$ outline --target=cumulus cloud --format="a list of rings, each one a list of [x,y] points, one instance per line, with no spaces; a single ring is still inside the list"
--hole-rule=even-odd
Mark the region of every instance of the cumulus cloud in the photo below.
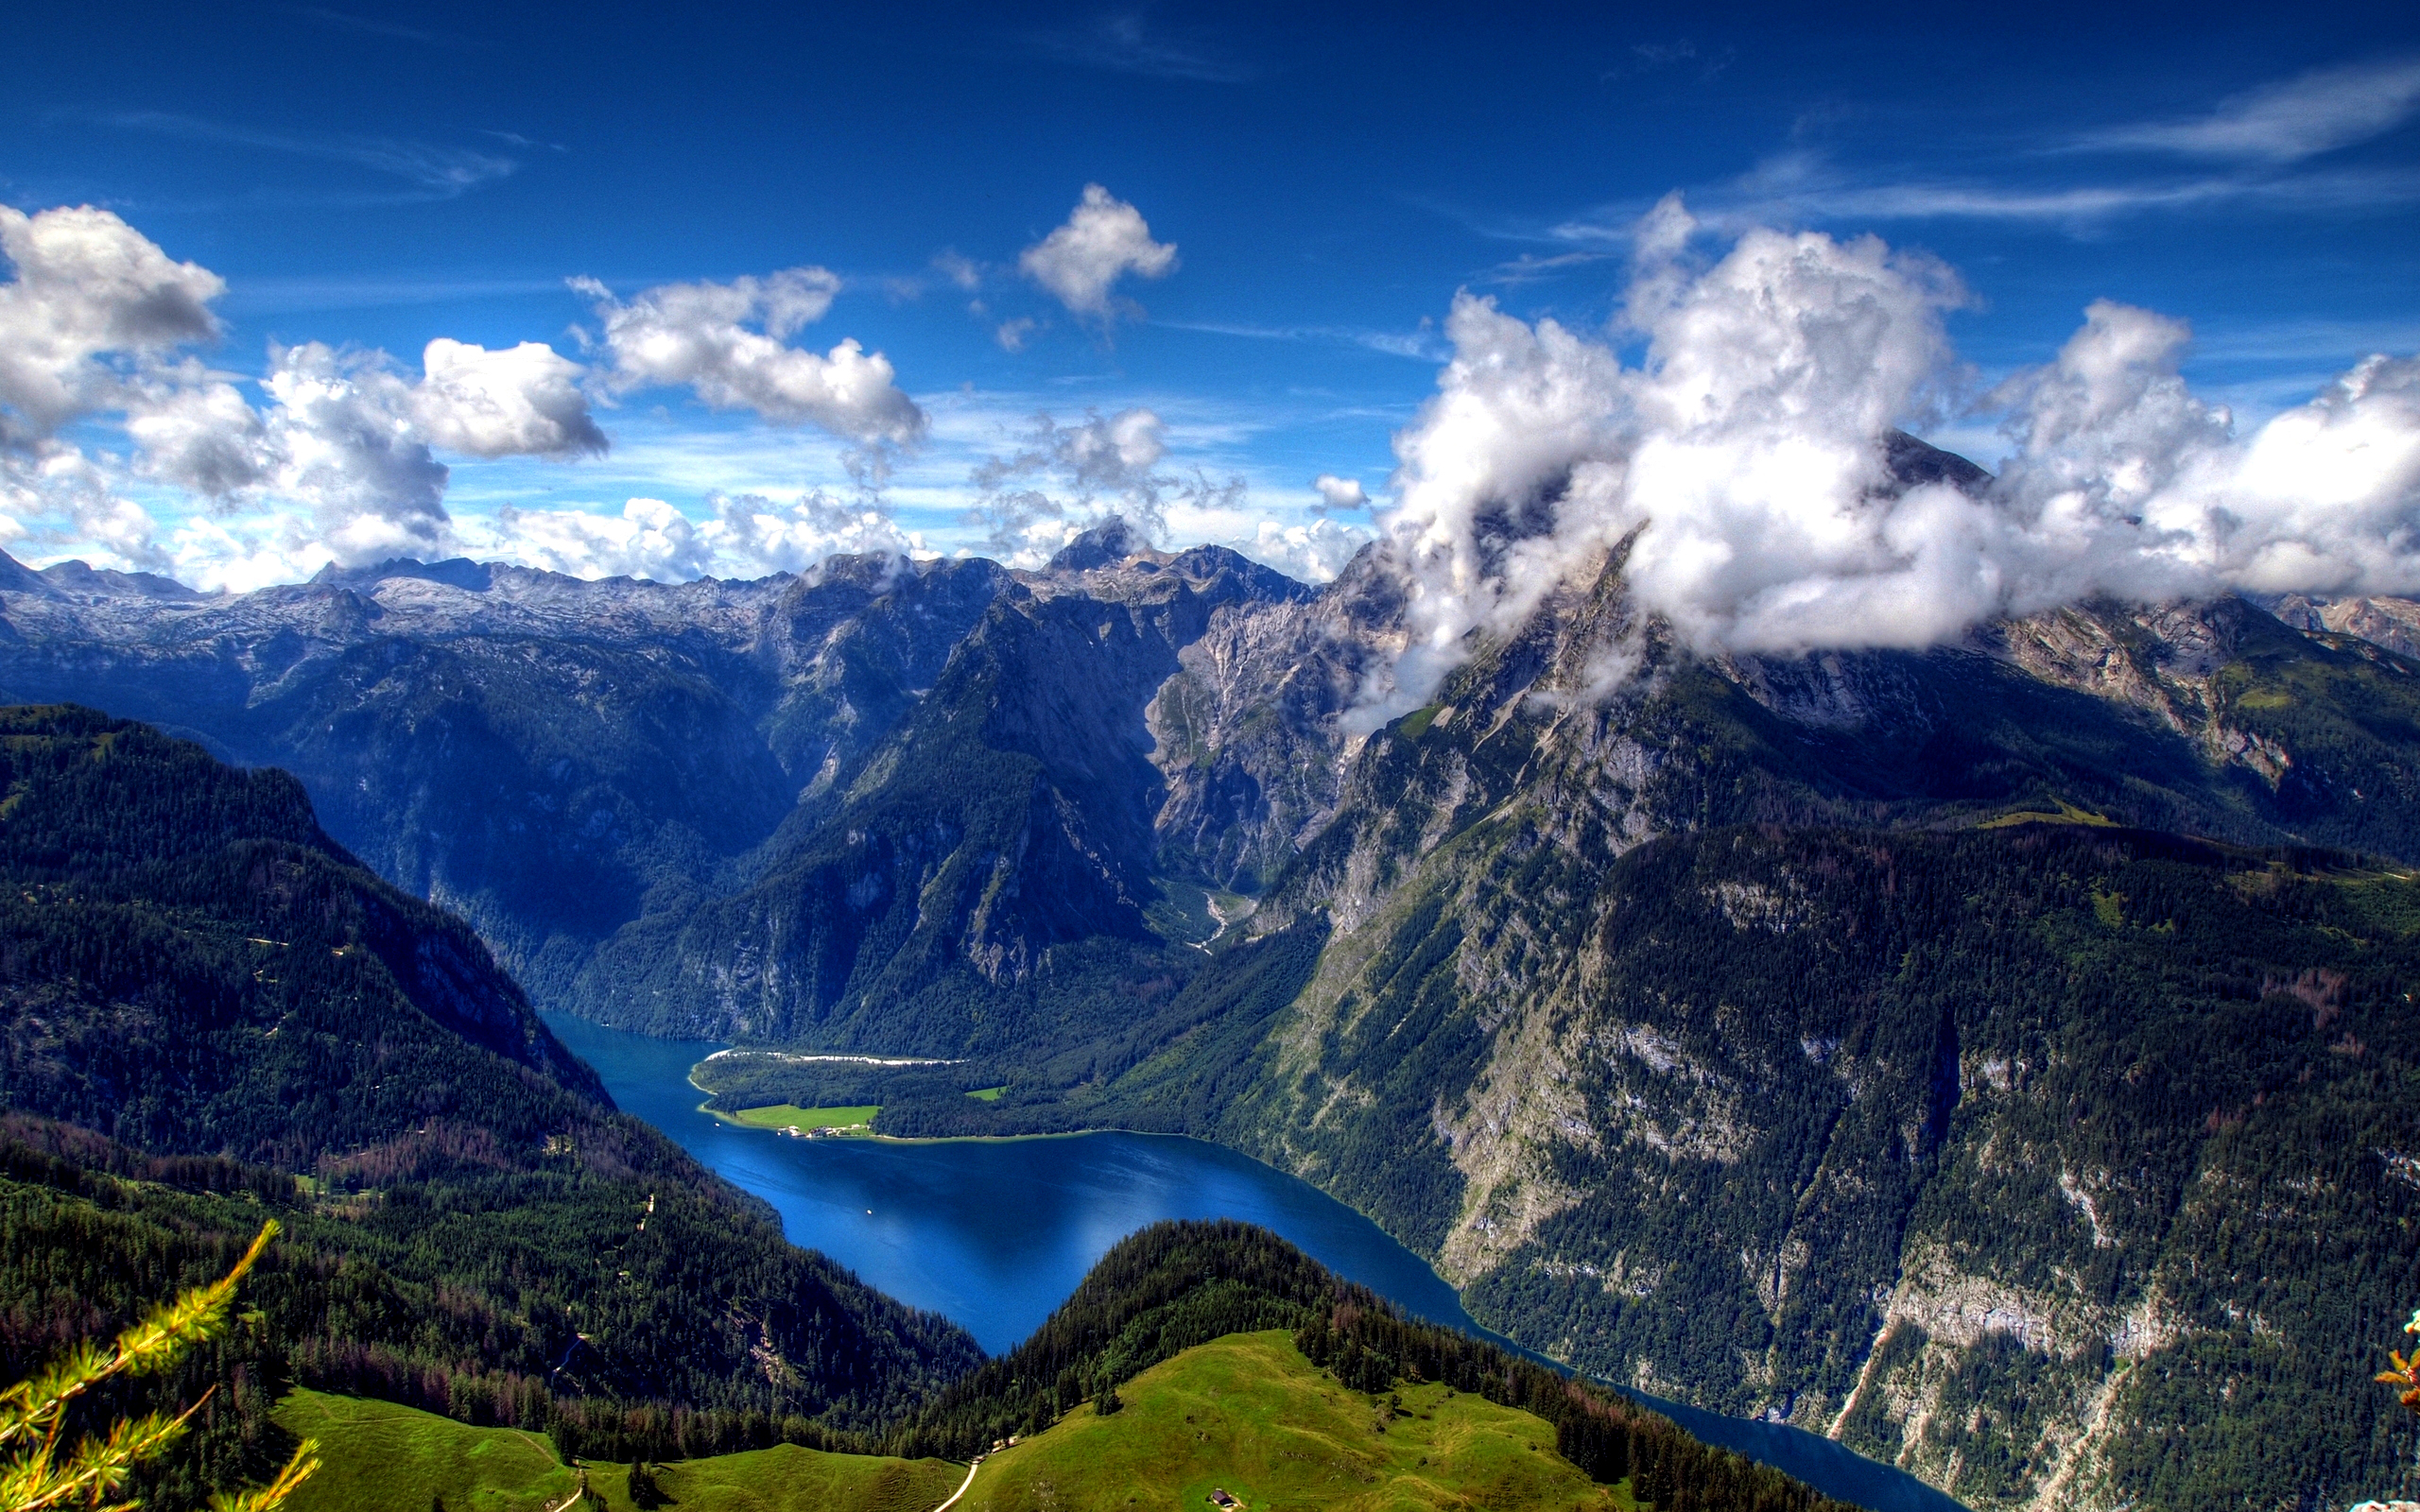
[[[276,351],[265,387],[274,402],[266,428],[274,492],[310,507],[321,538],[344,562],[370,561],[396,556],[430,557],[441,548],[449,518],[442,502],[450,470],[436,459],[413,421],[416,393],[383,352],[338,352],[319,342]]]
[[[1323,472],[1315,478],[1312,485],[1322,501],[1317,507],[1323,511],[1351,511],[1366,507],[1371,502],[1359,479],[1349,479]]]
[[[1968,489],[1895,477],[1886,462],[1893,427],[1920,421],[1960,376],[1942,319],[1965,295],[1947,267],[1866,239],[1751,231],[1709,267],[1689,261],[1693,228],[1675,200],[1639,230],[1640,261],[1621,322],[1647,339],[1643,361],[1627,366],[1606,337],[1506,316],[1488,300],[1458,298],[1446,329],[1456,350],[1420,420],[1398,438],[1397,507],[1383,524],[1411,596],[1415,641],[1388,685],[1370,690],[1377,713],[1417,705],[1461,655],[1467,632],[1509,630],[1554,586],[1591,575],[1618,548],[1634,599],[1702,650],[1786,653],[1820,647],[1923,646],[1958,636],[1978,621],[2106,593],[2145,600],[2241,590],[2408,593],[2420,588],[2420,363],[2376,357],[2245,438],[2223,409],[2192,396],[2177,371],[2187,328],[2148,312],[2100,302],[2052,362],[2017,375],[1995,394],[2013,450],[1996,480]]]
[[[1344,525],[1333,520],[1320,519],[1305,524],[1261,521],[1253,536],[1232,542],[1239,553],[1305,582],[1324,583],[1333,579],[1358,551],[1374,540],[1374,533],[1361,527]]]
[[[1140,314],[1139,305],[1113,294],[1117,280],[1131,273],[1149,280],[1164,277],[1177,266],[1177,247],[1153,240],[1142,214],[1098,184],[1088,184],[1067,221],[1020,255],[1018,268],[1060,300],[1074,315],[1098,322],[1104,330],[1122,314]]]
[[[2420,111],[2420,58],[2406,58],[2317,69],[2233,96],[2206,114],[2166,121],[2131,124],[2088,134],[2076,145],[2086,148],[2152,150],[2189,156],[2285,163],[2380,136]]]
[[[1164,491],[1169,482],[1152,472],[1166,454],[1165,426],[1157,413],[1136,406],[1106,416],[1093,410],[1080,424],[1063,425],[1047,413],[1037,414],[1012,452],[989,457],[975,469],[970,481],[977,496],[964,523],[985,528],[985,544],[1014,565],[1036,565],[1110,511],[1121,512],[1150,536],[1165,533]]]
[[[670,582],[708,576],[751,579],[778,572],[804,572],[836,554],[904,555],[923,548],[921,537],[899,531],[887,511],[811,490],[786,505],[759,494],[712,495],[712,516],[697,522],[666,501],[648,498],[629,499],[618,515],[574,509],[504,508],[493,521],[466,524],[467,545],[480,554],[585,578],[623,576]]]
[[[182,344],[210,339],[219,329],[208,304],[225,291],[223,280],[194,263],[178,263],[112,212],[87,207],[51,209],[30,215],[0,204],[0,249],[14,266],[17,277],[0,287],[0,441],[26,442],[47,436],[77,416],[111,404],[123,375],[103,358],[163,354]]]
[[[778,424],[810,422],[856,443],[906,445],[921,438],[926,423],[923,411],[897,387],[890,360],[847,337],[822,354],[787,345],[788,336],[825,315],[841,284],[837,276],[820,267],[803,267],[725,283],[663,284],[620,302],[594,280],[576,281],[575,286],[594,299],[611,364],[603,383],[615,393],[654,386],[686,386],[710,406],[749,409]]]
[[[425,346],[423,361],[424,378],[413,395],[412,412],[424,437],[437,446],[485,458],[517,455],[566,457],[605,453],[609,443],[593,419],[579,382],[585,369],[539,342],[527,342],[497,351],[440,337]]]
[[[1248,489],[1240,475],[1215,479],[1201,466],[1167,466],[1167,425],[1156,411],[1137,406],[1106,415],[1088,410],[1083,421],[1067,425],[1047,413],[1036,415],[1008,453],[993,455],[972,472],[970,482],[976,500],[961,523],[983,529],[982,546],[1012,566],[1036,567],[1080,533],[1115,513],[1156,544],[1178,533],[1187,540],[1248,541],[1256,524],[1242,511]]]
[[[137,470],[143,475],[214,500],[225,500],[266,482],[270,467],[265,421],[234,385],[188,358],[173,367],[143,375],[130,384],[123,398],[128,436],[136,443]]]
[[[450,523],[442,501],[449,475],[432,447],[485,457],[524,455],[565,457],[605,450],[579,386],[584,369],[536,342],[496,352],[443,339],[429,344],[417,381],[383,352],[337,351],[318,342],[272,350],[256,405],[234,375],[212,369],[184,349],[220,335],[210,306],[226,287],[209,269],[178,261],[113,214],[85,206],[26,214],[0,206],[0,245],[16,275],[0,286],[0,486],[18,541],[74,547],[112,563],[236,581],[313,557],[349,560],[441,549]],[[147,484],[181,491],[230,515],[281,503],[307,510],[308,520],[180,526],[164,541],[158,520],[130,495]],[[130,449],[87,451],[75,426],[105,424],[116,416]]]

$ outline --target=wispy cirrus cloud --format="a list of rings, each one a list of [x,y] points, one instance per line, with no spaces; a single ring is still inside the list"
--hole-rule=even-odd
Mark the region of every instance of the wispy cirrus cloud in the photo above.
[[[1836,124],[1828,117],[1803,120],[1792,144],[1729,180],[1686,186],[1691,210],[1708,231],[1735,236],[1758,226],[1960,222],[2038,227],[2086,235],[2127,218],[2220,213],[2344,217],[2396,211],[2420,203],[2420,165],[2378,157],[2331,163],[2313,160],[2373,140],[2420,118],[2420,57],[2350,63],[2308,71],[2227,97],[2200,114],[2118,124],[2045,140],[1972,143],[1962,159],[1980,167],[1952,176],[1894,152],[1888,159],[1844,145],[1814,143]],[[1585,250],[1526,253],[1475,276],[1479,284],[1516,285],[1557,278],[1630,243],[1653,200],[1645,196],[1600,204],[1556,221],[1483,216],[1451,205],[1426,205],[1491,239]],[[2144,154],[2191,161],[2158,170],[2141,163]]]
[[[112,127],[193,141],[246,146],[294,156],[350,163],[401,179],[438,198],[451,198],[510,176],[520,168],[519,160],[492,152],[441,146],[406,139],[351,135],[306,135],[249,128],[163,112],[135,112],[105,115],[102,122]]]
[[[290,6],[287,12],[336,29],[450,48],[460,48],[477,45],[473,40],[455,34],[404,25],[381,19],[364,17],[316,6]]]
[[[2078,135],[2067,146],[2070,150],[2103,151],[2143,150],[2202,158],[2287,164],[2376,138],[2420,113],[2420,56],[2319,68],[2233,95],[2206,113],[2104,128]]]
[[[1082,26],[1030,34],[1026,40],[1031,51],[1057,62],[1150,77],[1214,83],[1242,83],[1256,77],[1256,71],[1233,56],[1204,32],[1174,31],[1154,25],[1146,9],[1103,12]]]
[[[1323,325],[1260,325],[1232,322],[1153,320],[1160,328],[1260,340],[1328,343],[1358,347],[1389,355],[1426,362],[1441,361],[1451,350],[1441,335],[1431,330],[1390,331],[1357,327]]]
[[[2420,204],[2420,169],[2365,166],[2283,173],[2268,168],[2079,183],[1998,181],[1981,178],[1953,180],[1842,163],[1828,154],[1799,150],[1777,156],[1732,180],[1690,189],[1690,202],[1707,228],[1733,233],[1759,225],[1953,221],[2040,226],[2083,232],[2123,217],[2234,209],[2290,214],[2361,214]],[[1489,227],[1506,239],[1566,244],[1627,244],[1649,206],[1644,198],[1599,206],[1582,215],[1535,228]],[[1490,282],[1521,283],[1550,275],[1564,266],[1559,257],[1533,257],[1505,265]]]
[[[1505,286],[1517,286],[1548,281],[1579,268],[1603,263],[1615,255],[1600,249],[1547,254],[1524,253],[1515,258],[1496,265],[1477,275],[1476,282]]]

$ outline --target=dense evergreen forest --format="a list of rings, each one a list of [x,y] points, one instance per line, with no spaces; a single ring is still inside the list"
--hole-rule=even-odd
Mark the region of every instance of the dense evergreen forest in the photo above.
[[[190,1368],[243,1367],[195,1462],[206,1469],[245,1459],[265,1439],[264,1404],[285,1381],[389,1397],[474,1420],[539,1425],[648,1413],[714,1443],[866,1429],[889,1420],[980,1358],[955,1325],[901,1307],[820,1257],[786,1245],[769,1211],[702,1170],[657,1132],[614,1109],[588,1070],[556,1044],[465,925],[376,880],[320,834],[298,785],[281,773],[231,771],[190,745],[80,709],[0,711],[0,1103],[20,1110],[8,1125],[0,1360],[21,1371],[70,1338],[122,1325],[145,1303],[214,1268],[272,1212],[288,1228],[251,1284],[261,1328]]]

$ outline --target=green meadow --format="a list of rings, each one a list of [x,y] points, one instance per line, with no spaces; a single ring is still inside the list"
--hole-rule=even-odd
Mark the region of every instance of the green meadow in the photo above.
[[[1599,1486],[1555,1452],[1555,1429],[1542,1418],[1436,1384],[1410,1385],[1375,1397],[1348,1389],[1305,1359],[1283,1330],[1229,1336],[1184,1352],[1119,1387],[1120,1410],[1105,1418],[1083,1404],[1044,1433],[986,1457],[955,1512],[1211,1512],[1219,1490],[1253,1512],[1637,1512],[1625,1486]],[[279,1406],[277,1420],[290,1432],[320,1440],[324,1466],[291,1503],[292,1512],[543,1512],[579,1489],[579,1471],[560,1465],[544,1435],[473,1427],[400,1405],[297,1390]],[[930,1512],[961,1486],[966,1468],[941,1461],[830,1453],[788,1446],[647,1468],[657,1493],[647,1500],[690,1512]],[[635,1512],[628,1466],[588,1464],[589,1507]]]
[[[1211,1493],[1221,1489],[1252,1512],[1419,1512],[1423,1509],[1485,1509],[1489,1512],[1630,1512],[1637,1505],[1623,1488],[1597,1485],[1555,1452],[1556,1430],[1542,1418],[1437,1384],[1408,1386],[1375,1398],[1346,1388],[1305,1359],[1284,1331],[1231,1335],[1184,1352],[1120,1386],[1121,1410],[1105,1418],[1082,1405],[1045,1433],[987,1458],[959,1507],[970,1512],[1098,1509],[1102,1512],[1212,1512]]]
[[[729,1116],[737,1122],[753,1126],[807,1130],[866,1127],[880,1110],[879,1105],[846,1107],[801,1108],[787,1103],[741,1110]]]
[[[321,1466],[287,1504],[291,1512],[519,1512],[556,1503],[578,1488],[577,1471],[561,1464],[546,1435],[510,1429],[479,1429],[402,1405],[299,1389],[281,1401],[274,1418],[287,1432],[320,1442]]]
[[[579,1489],[579,1471],[560,1464],[546,1436],[510,1429],[476,1428],[401,1405],[298,1390],[282,1401],[275,1418],[288,1432],[319,1440],[322,1466],[287,1504],[290,1512],[541,1512]],[[790,1445],[647,1469],[659,1495],[648,1500],[691,1512],[929,1512],[962,1483],[965,1468],[939,1461],[827,1453]],[[631,1466],[592,1463],[586,1466],[589,1512],[640,1512],[631,1494]]]

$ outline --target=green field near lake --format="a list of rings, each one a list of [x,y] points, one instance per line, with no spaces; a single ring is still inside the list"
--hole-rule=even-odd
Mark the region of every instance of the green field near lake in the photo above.
[[[740,1110],[727,1116],[739,1123],[752,1126],[801,1129],[842,1129],[867,1126],[880,1110],[880,1105],[825,1108],[801,1108],[787,1103]]]

